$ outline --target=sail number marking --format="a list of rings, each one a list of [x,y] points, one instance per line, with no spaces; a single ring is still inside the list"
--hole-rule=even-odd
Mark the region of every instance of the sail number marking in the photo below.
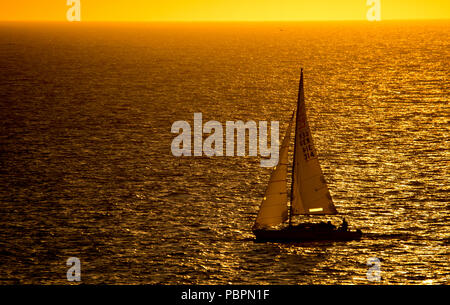
[[[311,142],[309,131],[305,130],[306,131],[300,131],[299,134],[299,143],[302,148],[302,150],[305,160],[307,161],[310,159],[315,157],[315,154],[314,149],[312,145],[312,140]]]

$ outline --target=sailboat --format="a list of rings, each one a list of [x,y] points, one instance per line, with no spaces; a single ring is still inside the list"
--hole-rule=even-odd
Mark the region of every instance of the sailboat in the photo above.
[[[252,230],[257,241],[283,241],[294,242],[328,240],[353,240],[361,238],[362,233],[359,229],[355,231],[348,230],[348,225],[344,218],[342,227],[337,228],[329,222],[323,222],[318,223],[308,222],[293,225],[293,215],[308,215],[312,216],[323,215],[334,215],[338,213],[331,196],[319,162],[306,115],[306,111],[303,84],[303,68],[301,70],[298,95],[297,108],[292,115],[280,148],[279,163],[272,171],[268,185]],[[289,158],[289,149],[291,137],[291,131],[295,122],[295,132],[290,199],[290,203],[288,208],[288,196],[287,189]]]

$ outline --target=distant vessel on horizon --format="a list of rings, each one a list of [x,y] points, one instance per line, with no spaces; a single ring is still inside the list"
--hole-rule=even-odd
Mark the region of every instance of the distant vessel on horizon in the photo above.
[[[333,215],[338,213],[334,205],[327,185],[321,169],[307,119],[305,104],[303,84],[303,69],[301,69],[298,97],[297,108],[293,113],[280,149],[279,163],[272,171],[255,223],[252,230],[258,241],[282,241],[295,242],[325,240],[351,240],[360,239],[362,235],[361,230],[352,231],[348,230],[345,218],[341,227],[337,228],[330,223],[302,223],[298,225],[292,225],[292,216],[297,215]],[[288,209],[287,186],[287,172],[289,163],[288,156],[291,130],[295,119],[295,133],[290,204]],[[280,229],[272,228],[287,222],[288,226]]]

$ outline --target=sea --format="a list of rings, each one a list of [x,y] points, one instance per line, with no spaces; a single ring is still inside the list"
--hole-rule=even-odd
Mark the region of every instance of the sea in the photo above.
[[[112,23],[0,22],[0,284],[281,284],[296,285],[319,284],[449,284],[450,271],[450,156],[449,147],[450,79],[450,21],[244,22]],[[294,222],[331,221],[338,226],[345,217],[351,230],[360,228],[364,235],[358,242],[256,243],[251,231],[272,169],[260,166],[261,156],[174,156],[170,147],[177,134],[170,131],[174,121],[186,121],[193,126],[194,113],[202,113],[203,122],[250,121],[279,121],[281,137],[296,106],[300,68],[303,68],[306,111],[322,169],[339,215],[294,217]],[[70,258],[80,259],[81,282],[69,282]]]

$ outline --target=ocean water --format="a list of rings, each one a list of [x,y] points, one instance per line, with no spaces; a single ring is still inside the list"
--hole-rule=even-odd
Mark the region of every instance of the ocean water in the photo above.
[[[104,23],[1,23],[0,31],[0,284],[68,284],[66,259],[77,256],[81,261],[81,283],[93,284],[448,284],[450,272],[449,256],[450,220],[449,197],[450,30],[448,21],[367,22],[110,24]],[[193,123],[194,112],[202,112],[204,121],[279,121],[281,135],[296,104],[300,66],[304,68],[307,113],[321,164],[339,215],[317,218],[339,223],[344,216],[353,228],[360,228],[365,234],[360,241],[295,244],[255,243],[251,230],[271,169],[260,167],[260,157],[174,157],[171,153],[171,124],[181,119]],[[369,258],[380,259],[381,281],[371,283],[366,276]],[[297,221],[310,221],[310,217],[298,217]]]

